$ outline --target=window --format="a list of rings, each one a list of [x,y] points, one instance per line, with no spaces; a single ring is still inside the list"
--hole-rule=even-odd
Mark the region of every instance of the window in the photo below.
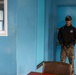
[[[4,23],[3,18],[4,14],[3,16],[3,10],[0,9],[0,31],[3,31],[4,29]]]
[[[7,36],[7,0],[0,0],[0,36]]]

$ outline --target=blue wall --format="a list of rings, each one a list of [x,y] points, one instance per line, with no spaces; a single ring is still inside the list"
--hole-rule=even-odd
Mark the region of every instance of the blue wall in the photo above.
[[[50,12],[51,2],[50,0],[46,1],[47,3],[46,5],[44,0],[41,3],[41,0],[39,0],[39,2],[38,4],[38,0],[31,0],[33,1],[29,0],[25,1],[26,0],[8,0],[8,31],[9,29],[8,34],[8,36],[6,37],[0,37],[1,42],[0,40],[1,45],[0,47],[1,51],[0,54],[1,52],[0,56],[1,54],[0,61],[1,59],[0,66],[1,67],[0,74],[3,75],[14,75],[12,74],[16,75],[17,72],[17,75],[25,75],[31,71],[36,71],[36,66],[39,61],[40,61],[40,62],[44,60],[44,57],[47,61],[48,59],[48,52],[49,54],[48,49],[48,31],[50,23],[49,24],[49,19],[51,14]],[[43,53],[39,53],[38,56],[41,54],[43,58],[37,57],[37,47],[38,41],[37,43],[38,39],[37,37],[38,33],[38,30],[40,34],[42,34],[42,44],[41,44],[41,40],[40,42],[41,46],[43,51],[45,49],[45,58],[44,55],[44,51],[41,52]],[[45,11],[45,4],[46,6],[46,10],[47,10],[49,11]],[[46,16],[45,14],[44,12],[46,12]],[[45,30],[45,34],[44,36],[44,32]],[[43,18],[47,17],[46,18],[46,19]],[[42,33],[40,33],[41,30]],[[41,45],[43,45],[43,47],[42,47]],[[38,27],[39,25],[39,29]],[[47,24],[44,24],[45,23]],[[45,44],[44,43],[45,41]],[[45,45],[45,48],[44,47]]]
[[[17,50],[16,52],[17,54],[17,74],[20,75],[18,74],[24,75],[30,72],[31,71],[37,71],[36,68],[36,65],[45,60],[46,60],[53,60],[53,55],[52,53],[53,49],[48,50],[48,46],[49,36],[48,38],[49,32],[48,34],[49,30],[49,27],[51,23],[51,9],[50,11],[51,4],[51,0],[31,0],[33,1],[29,0],[28,1],[22,0],[23,1],[19,0],[18,0],[17,11],[17,34],[16,32],[17,36],[16,38],[17,48],[16,46]],[[49,59],[49,57],[51,54],[51,58]],[[40,71],[42,70],[40,67],[40,70],[37,70]],[[51,41],[53,38],[53,36],[52,39],[50,38]],[[52,44],[51,42],[50,47]],[[53,35],[49,35],[51,36]]]
[[[50,6],[50,10],[49,14],[50,12],[49,21],[49,27],[48,31],[49,29],[48,36],[48,53],[49,51],[48,56],[48,60],[54,61],[55,60],[55,56],[56,42],[56,31],[57,17],[57,12],[56,14],[57,11],[56,0],[51,0],[51,4],[49,4]]]
[[[16,37],[15,32],[16,28],[15,30],[16,26],[16,0],[8,0],[8,32],[9,36],[4,36],[0,37],[0,75],[16,75]]]
[[[38,41],[37,34],[40,29],[39,34],[41,30],[42,32],[41,31],[42,38],[41,36],[42,42],[42,44],[41,43],[41,40],[39,44],[43,45],[42,50],[44,50],[44,23],[45,19],[44,18],[45,14],[45,10],[44,5],[45,7],[45,2],[46,1],[42,0],[42,3],[41,0],[39,0],[39,3],[38,0],[15,0],[11,1],[13,0],[8,0],[8,36],[6,37],[0,37],[0,44],[1,42],[0,49],[1,49],[0,54],[0,61],[1,59],[0,66],[0,74],[3,75],[26,75],[31,71],[36,71],[37,59],[38,61],[37,52],[37,45]],[[40,61],[43,61],[44,59],[44,54],[43,52],[45,51],[42,51],[42,58],[39,58]],[[41,21],[40,19],[41,17]],[[40,39],[40,37],[38,38]],[[38,55],[40,55],[39,53]],[[40,69],[39,71],[41,71]],[[40,12],[41,11],[43,12]]]
[[[44,26],[45,22],[45,0],[38,0],[38,18],[37,31],[37,59],[36,57],[37,61],[37,65],[43,61],[44,61],[44,38],[45,40],[44,35],[44,28],[45,24]]]
[[[56,4],[61,5],[76,5],[76,0],[60,0],[56,1]]]
[[[36,56],[37,58],[36,53],[37,55],[36,50],[36,41],[37,27],[38,12],[38,1],[36,0],[17,0],[17,29],[16,38],[16,42],[17,46],[16,47],[17,51],[16,49],[17,59],[16,57],[17,61],[17,75],[26,75],[31,71],[35,71],[36,69]]]
[[[17,56],[17,74],[22,74],[22,75],[26,74],[32,70],[33,71],[37,70],[36,69],[36,64],[37,64],[43,60],[51,60],[51,61],[56,59],[56,50],[57,42],[56,44],[57,36],[57,6],[60,5],[74,5],[76,4],[76,0],[57,0],[59,1],[55,0],[45,0],[45,3],[44,0],[41,1],[39,0],[17,0],[17,29],[16,33],[17,33],[16,41],[17,47],[16,46],[17,50],[16,52]],[[42,34],[43,39],[44,40],[41,40],[41,43],[37,40],[39,40],[42,39],[42,38],[36,36],[40,36]],[[38,51],[36,51],[40,49],[37,47],[41,47],[42,51],[43,52]],[[38,2],[43,4],[41,8],[40,9],[41,4],[40,5],[39,7],[38,4],[39,6]],[[38,57],[40,52],[40,55],[42,52],[42,56]],[[41,32],[41,28],[43,31],[45,32]],[[43,19],[42,22],[39,20]],[[43,41],[44,43],[44,46],[40,46],[43,45]],[[44,6],[45,4],[45,8],[44,10]],[[42,13],[40,12],[41,10],[42,12]],[[45,15],[45,16],[42,15],[46,14]],[[42,25],[42,26],[39,25],[43,24]],[[41,18],[39,17],[42,16]],[[45,25],[44,23],[45,20]],[[38,30],[39,32],[36,31]],[[44,49],[45,51],[42,50]],[[43,3],[41,2],[43,1]],[[45,14],[44,12],[45,10]],[[40,28],[40,32],[39,30]],[[32,66],[30,65],[32,64]],[[40,58],[41,57],[43,58]],[[31,64],[30,63],[31,61]]]
[[[8,36],[6,37],[0,37],[0,45],[1,43],[0,48],[0,75],[27,75],[27,73],[29,73],[31,71],[36,71],[36,56],[37,58],[36,53],[36,37],[37,27],[38,11],[38,4],[37,0],[31,0],[33,1],[29,0],[25,1],[26,0],[8,0]]]
[[[49,33],[51,22],[51,0],[45,0],[45,27],[44,34],[45,32],[44,36],[45,40],[44,41],[44,51],[45,49],[44,54],[44,60],[47,61],[52,59],[49,59],[51,57],[52,58],[52,54],[50,57],[51,49],[48,47],[52,46],[48,44],[51,42],[48,40],[52,40],[49,36],[50,33]],[[51,36],[51,35],[50,34],[50,36]]]

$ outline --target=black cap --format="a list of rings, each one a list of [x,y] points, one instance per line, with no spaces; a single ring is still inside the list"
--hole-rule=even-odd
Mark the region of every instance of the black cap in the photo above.
[[[72,19],[72,18],[69,14],[67,17],[66,15],[65,21],[71,21]]]

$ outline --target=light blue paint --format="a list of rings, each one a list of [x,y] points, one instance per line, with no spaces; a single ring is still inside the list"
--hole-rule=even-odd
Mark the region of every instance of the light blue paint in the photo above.
[[[55,39],[56,41],[55,37],[56,39],[55,35],[56,37],[55,33],[56,31],[55,32],[56,28],[57,21],[56,23],[57,19],[57,16],[56,18],[57,14],[56,11],[57,13],[56,9],[57,5],[56,7],[56,0],[51,0],[51,2],[50,6],[51,4],[50,9],[51,13],[50,11],[49,22],[49,27],[48,31],[49,29],[48,38],[48,60],[50,61],[54,61],[55,59],[55,47],[56,49],[55,44]]]
[[[17,69],[16,68],[16,38],[15,34],[16,20],[16,1],[15,0],[11,1],[13,0],[8,0],[7,4],[8,2],[8,36],[4,36],[0,37],[0,75],[16,75],[17,70],[16,72]]]
[[[16,36],[17,34],[16,39],[16,47],[17,51],[16,49],[17,61],[17,75],[26,75],[30,72],[32,71],[36,71],[36,60],[37,62],[36,58],[37,60],[37,54],[36,56],[37,52],[36,54],[37,50],[36,46],[37,47],[36,45],[37,43],[36,44],[37,40],[37,26],[38,12],[38,1],[36,0],[17,0],[17,4],[18,2],[17,7],[17,32]]]
[[[57,0],[57,4],[60,5],[76,5],[76,0]]]
[[[40,1],[39,2],[36,0],[31,1],[31,0],[25,1],[25,0],[13,0],[13,2],[11,0],[8,0],[8,25],[9,25],[9,36],[8,37],[0,37],[1,39],[0,43],[3,44],[0,46],[0,48],[2,51],[0,53],[1,56],[0,58],[1,58],[1,62],[0,62],[1,64],[0,64],[0,67],[1,67],[1,75],[16,75],[17,72],[17,75],[25,75],[31,71],[36,71],[37,60],[40,60],[38,62],[40,62],[44,60],[44,39],[45,39],[44,37],[44,27],[46,31],[45,31],[46,32],[48,33],[48,26],[46,26],[48,24],[49,25],[49,15],[51,14],[49,12],[50,12],[50,3],[49,3],[50,1],[48,3],[49,3],[49,5],[48,6],[47,9],[48,9],[48,12],[49,14],[46,14],[47,15],[47,19],[46,20],[47,20],[47,24],[45,25],[44,23],[45,23],[45,19],[44,19],[45,17],[44,16],[45,16],[45,13],[44,12],[45,12],[45,1],[44,0],[42,2]],[[36,54],[37,54],[37,45],[40,46],[40,49],[42,50],[42,52],[41,51],[39,51],[39,55],[40,57],[38,58]],[[47,42],[48,43],[48,36],[46,36]],[[46,52],[48,52],[48,45],[47,46]],[[38,35],[39,37],[37,38],[37,30],[38,30]],[[42,69],[38,69],[38,71],[41,71]],[[17,69],[16,69],[16,66],[17,66]],[[45,25],[46,27],[43,26]],[[16,7],[18,8],[16,9]],[[40,40],[41,38],[42,40]],[[39,43],[38,45],[37,43]],[[40,43],[41,45],[39,45]],[[40,54],[42,55],[40,56]],[[9,68],[7,69],[7,67]],[[48,35],[48,34],[45,34]],[[48,56],[48,53],[47,56]],[[16,1],[18,1],[16,2]],[[40,3],[38,4],[38,3]],[[41,4],[41,3],[43,3]],[[38,7],[38,6],[40,6]],[[41,8],[41,7],[43,7]],[[49,9],[48,8],[49,7]],[[40,25],[38,26],[38,25]],[[47,29],[46,28],[47,27]],[[39,31],[39,30],[41,30]],[[41,33],[39,34],[39,33]],[[42,37],[40,38],[40,37]],[[39,41],[41,41],[39,42]],[[46,47],[46,45],[45,46]],[[47,58],[48,59],[48,57]],[[17,61],[17,63],[16,62]],[[39,39],[38,38],[39,38]],[[39,41],[38,41],[39,40]],[[37,41],[38,41],[38,42]],[[46,42],[45,42],[46,43]],[[8,64],[8,65],[7,65]]]
[[[45,21],[44,23],[45,19],[45,0],[38,0],[38,19],[37,32],[37,65],[43,61],[44,61],[44,25]]]
[[[49,55],[50,50],[49,52],[49,45],[48,47],[49,43],[48,44],[49,40],[49,31],[51,23],[51,0],[45,0],[45,27],[44,34],[45,32],[44,36],[45,40],[44,38],[44,48],[45,52],[44,53],[44,57],[45,61],[48,61],[50,56]],[[50,39],[51,39],[51,38],[50,37]],[[50,60],[51,60],[51,59],[50,58]]]
[[[75,15],[76,11],[76,6],[62,6],[58,7],[58,23],[57,27],[59,28],[63,26],[64,24],[65,26],[65,19],[66,15],[71,15],[73,19],[72,23],[74,27],[75,26],[76,28],[76,13]],[[57,46],[56,53],[56,60],[59,61],[60,61],[60,48],[61,50],[60,46]],[[76,67],[76,63],[75,64],[74,68],[75,67],[75,75],[76,73],[76,69],[75,65]],[[75,47],[75,54],[76,54],[76,45]],[[76,60],[76,56],[75,57],[75,61],[73,62],[76,62]],[[68,64],[68,59],[66,61]]]

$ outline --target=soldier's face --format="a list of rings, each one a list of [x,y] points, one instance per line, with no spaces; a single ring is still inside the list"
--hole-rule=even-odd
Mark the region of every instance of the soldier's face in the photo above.
[[[72,20],[70,21],[66,21],[66,25],[69,26],[71,25]]]

